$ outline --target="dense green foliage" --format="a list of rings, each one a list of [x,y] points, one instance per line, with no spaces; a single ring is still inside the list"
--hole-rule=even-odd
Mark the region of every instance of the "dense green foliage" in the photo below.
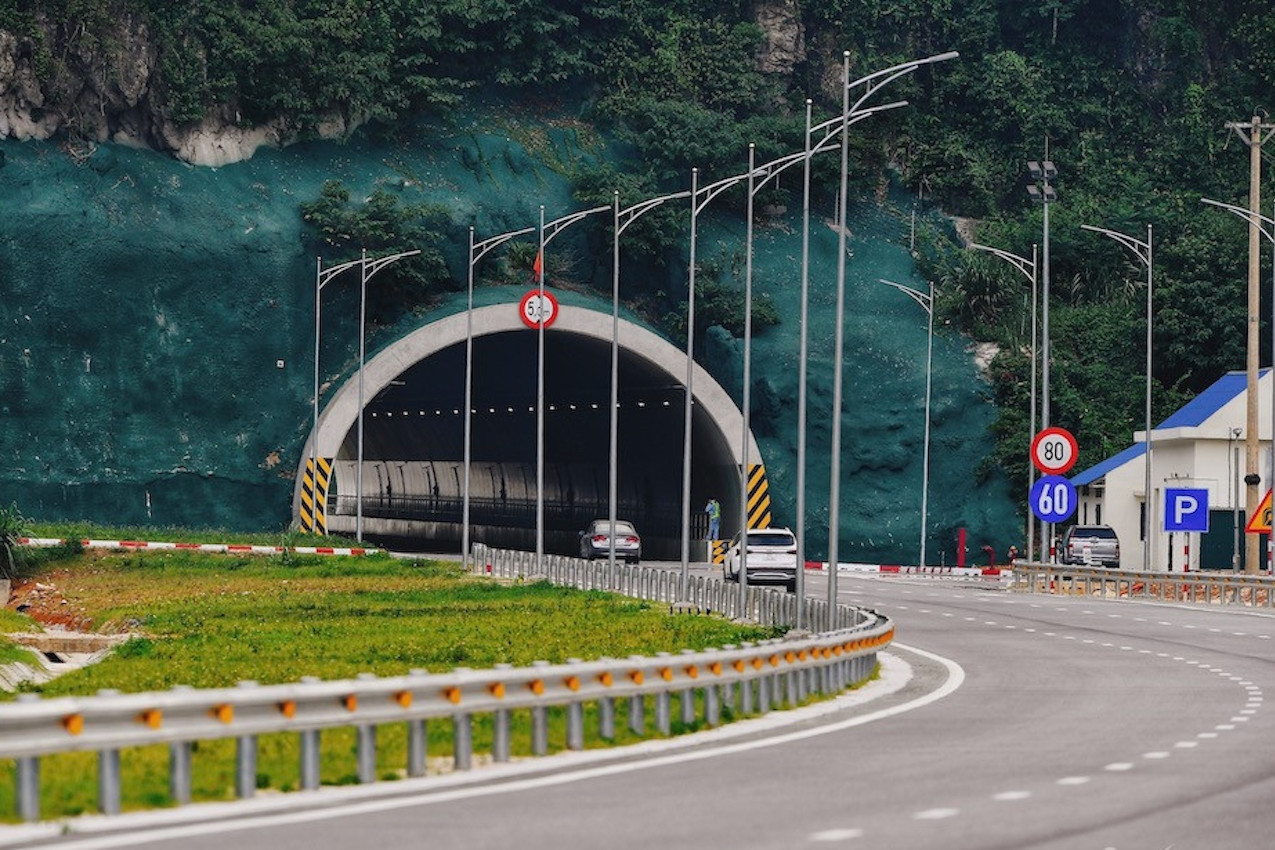
[[[580,168],[580,198],[608,202],[614,188],[629,198],[685,188],[692,166],[711,179],[741,172],[749,142],[757,145],[759,160],[801,148],[804,98],[814,98],[816,118],[837,113],[843,50],[854,78],[902,61],[957,49],[961,59],[928,67],[892,84],[888,94],[911,105],[856,127],[852,152],[857,191],[873,190],[889,174],[947,214],[976,219],[976,239],[1027,257],[1042,238],[1042,212],[1024,194],[1024,161],[1048,158],[1058,164],[1058,201],[1051,209],[1052,421],[1077,432],[1085,465],[1126,444],[1140,423],[1145,315],[1144,269],[1128,251],[1079,226],[1088,223],[1144,237],[1148,223],[1155,231],[1154,415],[1157,420],[1244,359],[1245,228],[1241,222],[1198,203],[1202,195],[1234,203],[1247,195],[1247,149],[1225,124],[1267,111],[1275,73],[1268,46],[1275,31],[1275,9],[1255,0],[1055,0],[1031,5],[989,0],[822,0],[798,9],[805,51],[783,73],[763,73],[754,59],[764,38],[749,3],[548,0],[337,2],[270,0],[171,4],[148,0],[0,0],[0,25],[26,38],[45,80],[57,82],[86,47],[107,54],[130,14],[142,18],[156,41],[164,112],[178,122],[227,113],[249,123],[281,118],[304,135],[333,117],[392,133],[418,114],[443,115],[470,92],[505,92],[546,111],[574,108],[630,152],[616,171]],[[1015,473],[1026,464],[1027,417],[1022,409],[1028,369],[1030,286],[1015,270],[935,232],[920,234],[920,268],[940,286],[939,302],[954,327],[1003,347],[995,366],[1001,445],[996,461]],[[325,239],[392,216],[428,228],[430,212],[395,208],[391,197],[375,197],[353,209],[334,188],[310,208]],[[625,250],[658,265],[679,230],[655,216],[635,230]],[[673,301],[647,292],[630,296],[659,313],[672,313]],[[415,273],[435,284],[437,269],[427,257]],[[390,248],[424,231],[400,230]]]

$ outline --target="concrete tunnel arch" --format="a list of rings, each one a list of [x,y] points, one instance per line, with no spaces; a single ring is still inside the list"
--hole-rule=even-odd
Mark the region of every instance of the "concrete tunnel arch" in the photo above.
[[[418,551],[459,550],[464,458],[454,439],[440,437],[427,425],[406,426],[405,416],[460,413],[453,392],[449,409],[436,409],[427,387],[409,404],[376,406],[383,393],[440,380],[436,373],[448,372],[463,389],[467,315],[462,311],[416,329],[366,361],[363,379],[364,416],[363,529],[365,540]],[[672,406],[665,395],[663,409],[677,416],[675,445],[642,445],[645,436],[668,444],[671,422],[645,430],[636,420],[621,439],[619,516],[634,520],[643,536],[646,557],[679,557],[686,352],[639,324],[621,318],[618,328],[622,418],[625,410],[626,374],[643,376],[636,383],[678,394]],[[692,476],[691,497],[692,537],[702,536],[702,505],[711,495],[722,501],[724,538],[739,527],[743,414],[725,389],[696,362],[693,370]],[[472,540],[498,546],[534,548],[535,519],[526,515],[527,500],[535,498],[536,463],[502,457],[497,444],[527,437],[514,427],[478,446],[480,429],[474,424],[470,487]],[[331,459],[331,475],[319,519],[329,533],[356,533],[358,382],[357,371],[343,383],[320,413],[317,430],[309,435],[299,461],[292,516],[303,519],[309,499],[305,473],[315,445],[318,457]],[[606,464],[552,463],[546,435],[545,511],[546,551],[571,553],[578,544],[578,531],[589,519],[607,516],[609,471]],[[546,382],[549,386],[551,351],[569,371],[592,363],[596,379],[600,346],[606,348],[604,385],[580,390],[609,407],[609,356],[613,324],[611,313],[563,303],[545,335]],[[479,361],[526,360],[526,346],[536,344],[537,332],[523,323],[517,303],[477,307],[471,312],[474,347],[474,407],[486,411],[493,402],[478,395],[483,376]],[[664,478],[641,494],[629,479],[652,474],[651,457],[662,461]],[[765,468],[755,434],[747,435],[749,466]],[[451,444],[444,457],[420,457],[423,441]],[[525,402],[498,401],[513,414]],[[450,368],[430,368],[430,362],[450,358]],[[387,426],[398,409],[404,406],[394,432]],[[670,505],[676,506],[676,534],[670,527]],[[669,462],[675,459],[678,479],[670,481]],[[761,514],[750,507],[750,524],[768,524],[753,519]],[[627,449],[647,459],[636,463],[626,453]]]

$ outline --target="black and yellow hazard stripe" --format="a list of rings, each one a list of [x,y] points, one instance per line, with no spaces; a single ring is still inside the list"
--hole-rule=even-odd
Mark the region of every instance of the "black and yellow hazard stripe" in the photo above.
[[[723,564],[725,561],[726,552],[730,541],[725,540],[715,540],[711,541],[712,549],[711,563],[716,564]]]
[[[749,528],[768,528],[772,525],[771,502],[765,469],[763,464],[750,465],[748,477],[748,485],[747,522]]]
[[[300,523],[303,531],[326,535],[326,502],[331,473],[332,458],[318,458],[318,475],[314,475],[315,469],[312,458],[307,458],[302,485],[300,513]]]

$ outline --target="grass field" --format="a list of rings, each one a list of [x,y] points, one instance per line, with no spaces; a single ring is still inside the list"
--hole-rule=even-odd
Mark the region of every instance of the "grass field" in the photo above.
[[[115,552],[70,550],[60,559],[41,564],[35,578],[56,591],[98,631],[137,634],[105,660],[30,689],[47,696],[86,695],[106,687],[128,692],[166,689],[177,684],[214,688],[252,679],[264,684],[294,681],[306,675],[338,680],[364,672],[396,676],[417,667],[440,672],[459,666],[482,668],[503,662],[513,664],[696,649],[775,636],[772,631],[708,617],[674,615],[649,603],[603,593],[567,590],[544,584],[503,584],[462,573],[457,565],[430,561],[403,561],[384,556],[346,558],[300,555],[222,555],[183,550]],[[41,759],[41,814],[45,819],[93,811],[96,798],[96,755],[84,752]],[[168,805],[167,747],[146,747],[122,753],[126,810]],[[234,798],[234,741],[198,742],[194,757],[193,796],[197,801]],[[298,740],[293,733],[260,737],[257,786],[288,791],[298,785]],[[355,782],[355,741],[352,729],[324,733],[321,775],[326,785]],[[378,776],[400,777],[406,761],[405,728],[395,723],[378,730]],[[429,723],[429,754],[440,766],[452,750],[450,722]],[[0,819],[14,820],[13,764],[0,762]],[[514,754],[529,752],[529,718],[514,715]],[[29,630],[29,619],[7,611],[0,618],[0,632]],[[480,717],[473,730],[477,753],[490,747],[490,725]],[[560,749],[564,741],[562,716],[551,716],[551,749]],[[635,739],[624,729],[615,742],[588,738],[586,746],[603,746]]]

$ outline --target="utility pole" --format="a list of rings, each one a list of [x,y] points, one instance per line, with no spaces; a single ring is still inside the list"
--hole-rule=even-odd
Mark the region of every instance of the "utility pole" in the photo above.
[[[1246,397],[1246,473],[1245,478],[1247,515],[1251,517],[1256,511],[1263,494],[1260,488],[1261,477],[1258,471],[1259,458],[1258,405],[1260,270],[1260,228],[1258,216],[1260,211],[1261,149],[1263,143],[1275,129],[1275,125],[1263,124],[1260,116],[1254,116],[1249,123],[1229,122],[1225,126],[1235,131],[1250,150],[1249,235],[1247,322]],[[1259,535],[1246,535],[1245,548],[1245,573],[1258,573],[1260,566]]]

